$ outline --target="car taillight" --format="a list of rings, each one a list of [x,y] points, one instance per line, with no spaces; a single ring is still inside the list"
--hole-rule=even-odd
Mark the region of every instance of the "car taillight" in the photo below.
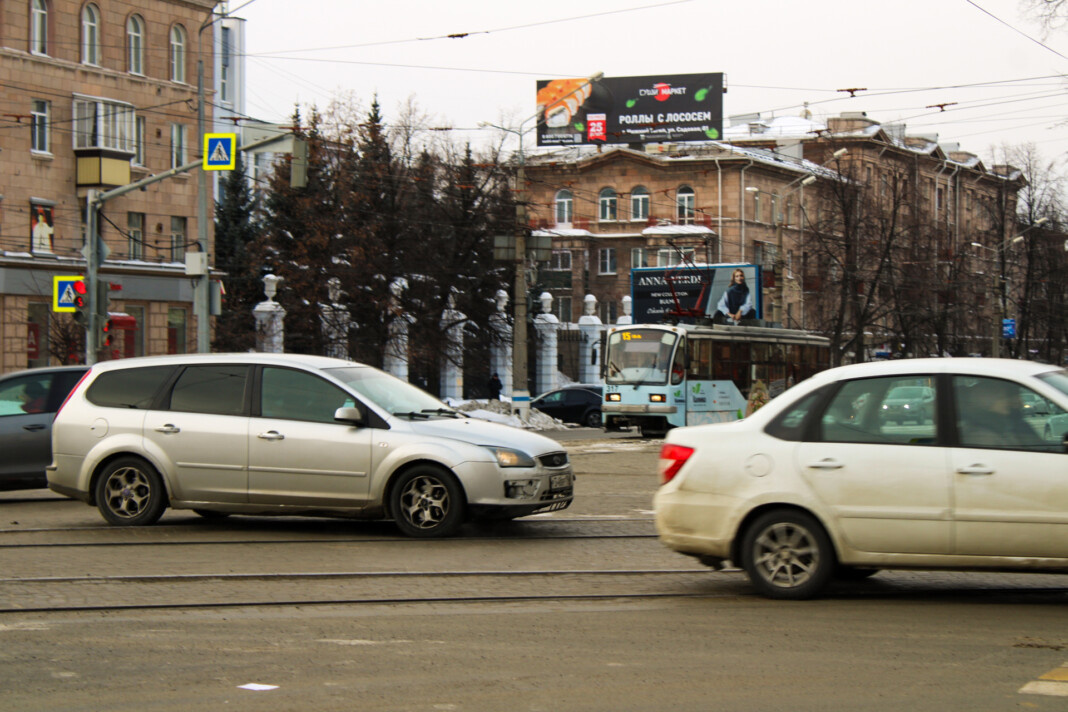
[[[659,464],[661,473],[661,483],[665,484],[672,480],[681,468],[694,452],[693,448],[667,443],[661,447]]]
[[[70,399],[74,393],[80,386],[83,381],[91,374],[91,370],[87,370],[69,392],[57,410],[55,415],[58,416],[59,413]]]

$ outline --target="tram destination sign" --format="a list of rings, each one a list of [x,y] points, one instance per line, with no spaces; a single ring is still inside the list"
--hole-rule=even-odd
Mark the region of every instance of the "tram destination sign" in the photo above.
[[[672,313],[681,309],[688,312],[695,310],[706,318],[714,318],[717,312],[748,303],[748,310],[744,315],[745,319],[762,319],[761,267],[753,264],[716,264],[691,267],[665,267],[632,269],[631,276],[632,314],[634,323],[662,323],[672,321],[694,323],[695,317],[681,317]],[[744,285],[733,278],[738,269],[744,277]],[[736,286],[731,295],[726,294],[734,282]]]
[[[627,77],[604,77],[591,81],[585,78],[566,78],[537,81],[537,145],[556,146],[590,144],[637,144],[677,141],[710,141],[722,138],[723,73],[702,73]]]

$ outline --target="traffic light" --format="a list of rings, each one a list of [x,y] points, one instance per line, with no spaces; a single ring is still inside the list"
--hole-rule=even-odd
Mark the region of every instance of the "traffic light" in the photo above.
[[[91,301],[89,297],[88,290],[85,280],[78,280],[70,284],[74,293],[74,311],[72,315],[74,320],[83,327],[88,327],[90,310],[92,309]]]
[[[110,347],[112,343],[112,329],[113,325],[111,319],[106,319],[102,321],[101,330],[101,342],[104,347]]]

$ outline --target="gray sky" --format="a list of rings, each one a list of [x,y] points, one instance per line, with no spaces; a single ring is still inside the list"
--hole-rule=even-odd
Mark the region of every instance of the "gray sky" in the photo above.
[[[718,72],[726,73],[725,115],[760,112],[767,116],[798,115],[806,101],[816,119],[859,110],[882,123],[905,122],[910,133],[933,133],[987,159],[1000,144],[1034,143],[1045,158],[1063,158],[1068,150],[1068,90],[1068,53],[1068,28],[1048,36],[1021,12],[1020,0],[692,0],[607,0],[518,2],[475,0],[302,0],[257,0],[241,9],[242,0],[230,0],[236,15],[247,19],[248,113],[263,120],[284,121],[297,103],[325,106],[333,96],[348,91],[366,106],[376,92],[388,122],[397,118],[399,106],[412,97],[436,125],[454,126],[460,139],[490,139],[480,121],[516,126],[534,114],[535,79],[603,74],[617,76]],[[839,89],[867,88],[853,99]],[[470,33],[463,39],[432,39],[455,33]],[[943,111],[928,106],[954,102]],[[531,133],[524,147],[535,144]]]

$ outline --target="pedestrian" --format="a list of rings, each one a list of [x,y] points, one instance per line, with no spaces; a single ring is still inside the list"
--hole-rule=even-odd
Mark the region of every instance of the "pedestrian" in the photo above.
[[[502,383],[499,378],[498,373],[494,372],[489,380],[488,385],[489,394],[491,400],[499,400],[502,387]]]

